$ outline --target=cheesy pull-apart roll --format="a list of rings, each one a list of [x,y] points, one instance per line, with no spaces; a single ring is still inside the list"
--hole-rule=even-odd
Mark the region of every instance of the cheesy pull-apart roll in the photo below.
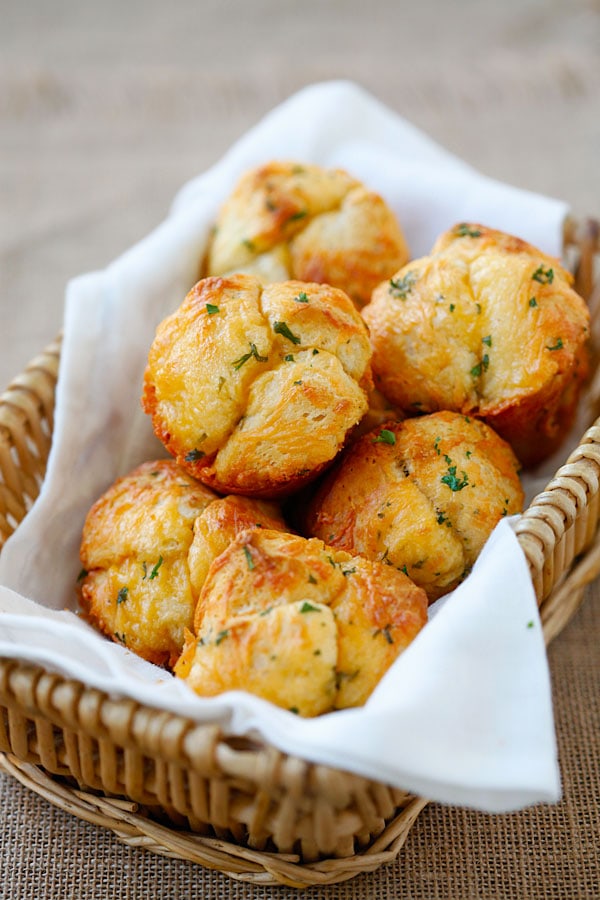
[[[410,258],[403,234],[394,215],[383,199],[342,170],[329,170],[313,165],[290,162],[271,162],[245,174],[221,209],[208,250],[204,274],[215,275],[249,272],[268,282],[292,279],[330,284],[343,289],[359,306],[369,301],[372,290],[382,280],[389,277]]]
[[[479,225],[461,224],[440,236],[430,255],[412,262],[375,290],[371,302],[362,312],[371,334],[375,383],[393,404],[410,414],[447,409],[481,417],[511,444],[524,466],[537,463],[556,448],[572,423],[580,389],[588,370],[586,344],[589,331],[589,312],[584,302],[571,287],[572,277],[557,261],[516,237]]]
[[[331,545],[387,564],[405,572],[434,599],[451,590],[468,574],[491,531],[502,517],[522,511],[523,493],[518,475],[518,462],[509,445],[483,422],[450,412],[441,412],[379,427],[359,439],[326,477],[312,501],[306,517],[306,531]]]
[[[198,603],[196,634],[189,633],[184,651],[174,670],[200,696],[213,696],[230,689],[243,689],[305,716],[314,716],[328,711],[364,703],[384,673],[426,623],[427,595],[399,571],[325,546],[321,541],[260,529],[242,532],[212,564]]]
[[[367,330],[353,304],[343,292],[326,285],[290,281],[264,286],[251,275],[236,275],[226,278],[208,278],[199,282],[189,293],[180,308],[159,326],[148,357],[142,404],[153,420],[154,431],[169,451],[189,473],[220,492],[269,497],[287,494],[312,478],[334,459],[351,431],[366,413],[371,384],[370,345]]]
[[[101,631],[151,662],[161,665],[172,665],[180,654],[184,640],[184,629],[192,627],[196,601],[210,563],[242,529],[264,525],[272,529],[287,527],[273,505],[240,497],[221,498],[191,477],[171,460],[146,462],[115,482],[91,508],[84,526],[80,555],[84,569],[80,583],[81,605],[88,619]],[[207,522],[218,523],[219,534],[212,534]]]

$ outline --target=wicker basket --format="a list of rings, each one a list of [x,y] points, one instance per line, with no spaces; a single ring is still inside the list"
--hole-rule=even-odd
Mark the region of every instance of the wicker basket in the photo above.
[[[289,756],[268,745],[224,736],[217,726],[200,725],[184,717],[155,710],[129,700],[118,700],[80,683],[15,660],[0,660],[0,766],[34,791],[82,819],[111,829],[122,841],[164,855],[186,859],[256,884],[284,884],[298,887],[339,882],[395,859],[426,800],[367,779]],[[600,419],[584,434],[578,447],[518,522],[517,535],[528,561],[548,641],[558,634],[579,606],[586,585],[600,573],[600,536],[596,533],[600,514]],[[60,354],[59,341],[37,357],[0,398],[0,547],[17,526],[38,494],[51,443],[55,388]],[[576,288],[589,301],[596,327],[600,326],[594,307],[600,300],[600,283],[594,287],[594,268],[600,248],[598,222],[566,222],[564,255],[576,276]],[[586,399],[590,423],[596,419],[600,382],[600,364],[596,355],[594,373]]]

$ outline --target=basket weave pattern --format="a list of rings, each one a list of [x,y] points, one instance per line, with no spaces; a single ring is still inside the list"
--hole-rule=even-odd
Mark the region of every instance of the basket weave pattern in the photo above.
[[[0,660],[0,766],[40,795],[85,820],[113,830],[122,841],[169,856],[187,859],[257,884],[284,884],[298,887],[339,882],[389,862],[399,853],[412,825],[427,801],[374,781],[284,754],[269,745],[225,737],[219,728],[121,699],[20,661]],[[517,524],[518,539],[527,559],[548,642],[561,631],[581,602],[586,585],[600,573],[600,540],[596,534],[600,513],[600,420],[596,421],[600,391],[600,366],[594,357],[594,373],[585,400],[592,425],[544,491],[537,496]],[[19,524],[40,490],[52,439],[54,401],[60,354],[59,340],[37,357],[0,398],[0,547]],[[596,328],[599,323],[600,283],[595,284],[595,266],[600,247],[598,222],[566,222],[565,252],[575,273],[577,290],[588,300]]]

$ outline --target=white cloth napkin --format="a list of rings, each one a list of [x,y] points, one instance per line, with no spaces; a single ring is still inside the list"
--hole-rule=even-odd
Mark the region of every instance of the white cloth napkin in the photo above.
[[[140,407],[141,379],[156,324],[179,304],[194,282],[209,230],[219,206],[243,170],[276,157],[343,167],[385,196],[402,223],[414,257],[426,253],[439,233],[459,221],[479,221],[514,233],[559,256],[565,204],[491,181],[443,150],[358,87],[348,82],[331,82],[308,87],[277,108],[245,136],[212,169],[183,187],[165,223],[105,270],[76,278],[68,287],[53,445],[40,498],[0,555],[0,656],[31,660],[114,694],[129,696],[151,706],[179,711],[200,721],[217,721],[230,733],[258,735],[284,751],[393,784],[442,802],[456,803],[492,812],[514,810],[535,802],[558,800],[560,792],[549,678],[540,621],[527,567],[509,522],[500,523],[467,581],[433,608],[430,623],[392,667],[364,707],[305,720],[240,691],[209,700],[197,698],[183,683],[98,635],[77,617],[73,585],[80,568],[78,549],[84,517],[93,500],[116,478],[144,460],[165,455]]]

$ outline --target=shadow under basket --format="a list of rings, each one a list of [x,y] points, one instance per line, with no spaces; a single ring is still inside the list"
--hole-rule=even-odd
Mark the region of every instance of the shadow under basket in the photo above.
[[[0,659],[0,767],[39,795],[81,819],[110,829],[125,843],[222,871],[234,878],[263,885],[282,884],[297,887],[337,883],[395,859],[426,800],[371,780],[282,753],[268,744],[226,737],[219,728],[118,698],[24,662]],[[591,427],[542,493],[538,494],[517,524],[517,536],[528,562],[548,642],[559,633],[580,605],[586,585],[600,573],[599,498],[600,472],[600,360],[599,286],[594,271],[600,249],[598,222],[568,220],[564,232],[565,261],[575,276],[575,286],[591,308],[593,372],[583,402]],[[0,547],[18,525],[39,492],[51,444],[60,341],[37,357],[0,398]]]

